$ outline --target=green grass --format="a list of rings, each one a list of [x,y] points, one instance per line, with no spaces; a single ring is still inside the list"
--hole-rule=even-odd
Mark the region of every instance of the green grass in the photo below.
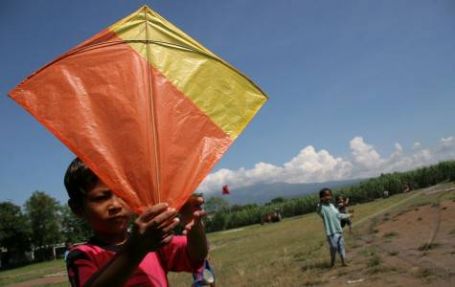
[[[66,269],[63,260],[48,261],[50,262],[37,263],[14,269],[0,272],[0,286],[3,286],[15,283],[26,281],[33,279],[40,278],[50,274],[54,274],[60,272],[65,272]],[[60,285],[62,286],[68,286],[67,285]]]

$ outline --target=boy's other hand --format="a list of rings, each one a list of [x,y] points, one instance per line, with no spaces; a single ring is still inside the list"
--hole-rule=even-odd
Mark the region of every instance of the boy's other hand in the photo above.
[[[194,226],[202,224],[202,219],[208,214],[203,210],[202,206],[204,203],[204,199],[201,195],[193,194],[181,209],[180,212],[180,216],[182,223],[184,226],[183,234],[187,234]]]
[[[173,234],[173,229],[179,224],[179,220],[176,216],[178,212],[173,208],[169,208],[166,203],[160,203],[153,206],[138,217],[135,221],[130,245],[134,251],[141,253],[155,250],[171,241]]]

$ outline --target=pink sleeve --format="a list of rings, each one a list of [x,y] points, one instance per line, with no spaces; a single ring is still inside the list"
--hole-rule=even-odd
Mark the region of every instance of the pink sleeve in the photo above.
[[[180,271],[191,272],[195,272],[203,266],[204,261],[196,262],[192,262],[188,254],[187,245],[187,240],[186,236],[174,236],[171,242],[165,246],[160,249],[159,253],[164,266],[169,271],[182,272]]]

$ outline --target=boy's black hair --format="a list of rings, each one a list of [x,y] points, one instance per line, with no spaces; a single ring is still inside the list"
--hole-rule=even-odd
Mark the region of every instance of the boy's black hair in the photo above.
[[[83,199],[87,194],[89,190],[96,186],[99,181],[98,177],[78,158],[75,158],[70,164],[65,174],[64,181],[65,186],[70,199],[68,200],[73,204],[78,205],[82,205]]]
[[[322,188],[319,192],[319,197],[321,198],[325,196],[323,195],[327,192],[330,192],[332,195],[332,190],[330,188],[324,187],[326,188]]]

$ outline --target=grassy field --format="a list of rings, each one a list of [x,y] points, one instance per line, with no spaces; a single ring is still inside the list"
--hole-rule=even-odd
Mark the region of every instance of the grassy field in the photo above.
[[[392,196],[386,199],[380,199],[366,204],[351,206],[354,216],[354,231],[352,235],[345,232],[348,256],[354,256],[349,260],[355,263],[346,269],[339,267],[328,269],[328,252],[322,226],[322,221],[315,213],[297,217],[285,219],[279,223],[249,226],[242,228],[208,234],[211,245],[210,260],[215,269],[217,277],[217,286],[308,286],[327,285],[336,278],[344,278],[352,272],[362,272],[368,269],[373,277],[381,272],[397,272],[395,267],[387,269],[382,263],[384,259],[380,256],[379,249],[367,245],[368,236],[376,231],[374,225],[378,223],[378,218],[382,218],[386,215],[399,214],[414,207],[445,200],[455,201],[455,192],[450,190],[454,188],[455,184],[450,183],[424,190]],[[0,287],[46,276],[61,278],[63,282],[52,284],[39,285],[39,283],[27,286],[66,286],[63,261],[46,262],[12,270],[0,272]],[[169,277],[171,286],[189,286],[192,280],[190,274],[172,273]],[[383,236],[390,241],[397,233],[390,232]],[[449,190],[449,192],[437,193],[441,190]]]
[[[32,264],[27,266],[5,271],[0,272],[0,286],[7,286],[11,284],[16,283],[23,282],[39,278],[50,278],[53,276],[59,276],[66,275],[66,271],[65,266],[62,259],[48,262]],[[41,285],[44,286],[68,286],[67,282],[65,284]]]

